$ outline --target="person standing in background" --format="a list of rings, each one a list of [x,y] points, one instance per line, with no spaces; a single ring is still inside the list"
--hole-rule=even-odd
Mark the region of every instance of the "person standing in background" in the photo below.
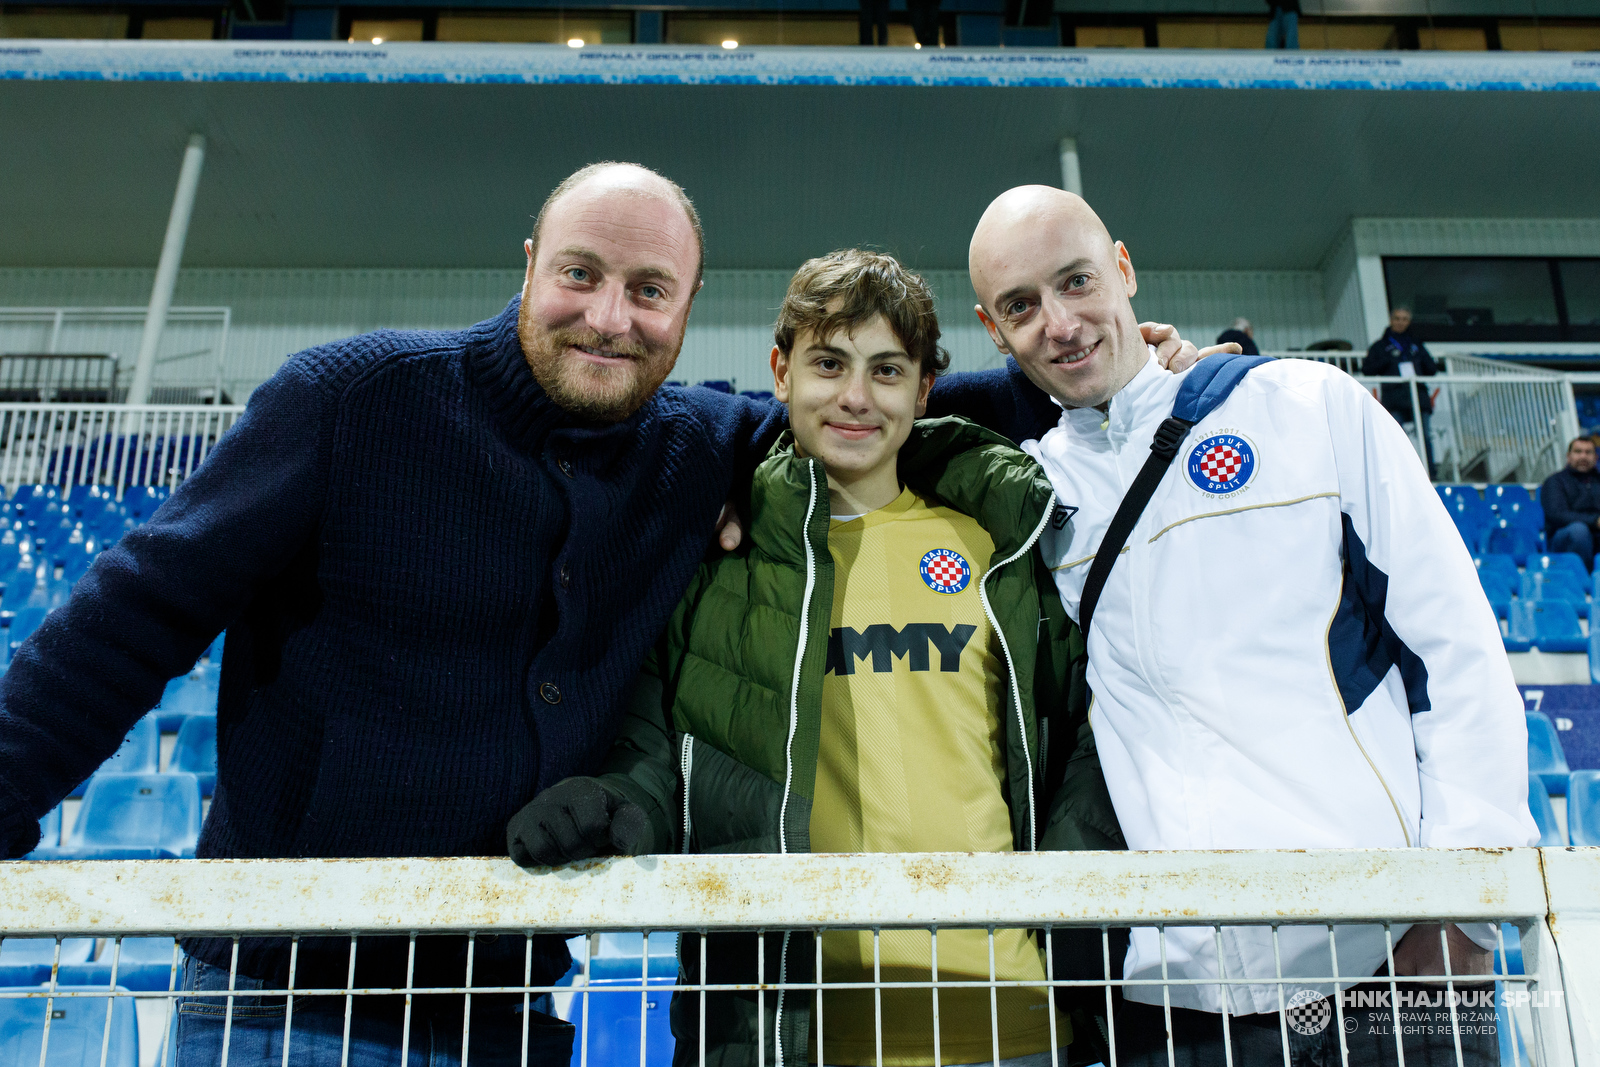
[[[1266,0],[1272,15],[1268,28],[1264,48],[1269,49],[1289,49],[1298,50],[1298,19],[1300,11],[1298,0]]]
[[[907,0],[908,11],[917,45],[924,47],[938,47],[940,43],[939,14],[940,0]]]
[[[860,0],[859,31],[859,44],[866,46],[875,45],[888,46],[888,22],[889,0]],[[876,32],[876,40],[874,40],[874,28]]]
[[[1395,306],[1390,313],[1390,324],[1381,337],[1370,346],[1362,364],[1362,374],[1368,376],[1431,377],[1438,373],[1438,366],[1422,343],[1411,336],[1412,313],[1406,306]],[[1402,424],[1420,419],[1430,478],[1437,474],[1431,438],[1432,397],[1429,390],[1414,383],[1385,383],[1380,390],[1380,403]]]
[[[1217,339],[1218,345],[1231,342],[1239,344],[1244,355],[1259,355],[1259,349],[1253,339],[1253,327],[1249,320],[1243,317],[1239,317],[1234,320],[1230,327],[1222,332]]]
[[[1569,443],[1566,467],[1547,478],[1541,486],[1539,500],[1544,512],[1549,551],[1575,553],[1582,559],[1586,568],[1592,571],[1597,524],[1600,520],[1600,472],[1596,472],[1596,448],[1591,438],[1580,436]]]

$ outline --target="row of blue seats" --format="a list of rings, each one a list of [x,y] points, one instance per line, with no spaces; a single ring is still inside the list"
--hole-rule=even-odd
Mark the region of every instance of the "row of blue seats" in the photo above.
[[[1490,485],[1481,496],[1475,487],[1468,485],[1439,485],[1436,491],[1470,550],[1476,553],[1508,554],[1520,565],[1530,556],[1546,550],[1543,510],[1532,491],[1521,485]]]
[[[58,964],[57,985],[108,988],[114,964],[118,986],[137,991],[155,991],[175,988],[173,981],[175,941],[171,937],[123,938],[119,951],[115,939],[107,939],[97,952],[97,938],[61,938],[58,958],[56,940],[52,938],[8,938],[0,943],[0,986],[9,987],[41,985],[49,982],[52,966]]]
[[[1553,720],[1542,712],[1528,711],[1526,715],[1528,737],[1529,789],[1529,808],[1539,826],[1542,845],[1600,845],[1600,770],[1571,770]],[[1555,815],[1551,796],[1567,797],[1567,833],[1563,835]]]
[[[214,791],[216,767],[216,721],[214,707],[211,713],[184,716],[178,729],[167,772],[195,774],[203,795],[209,796]],[[95,775],[145,775],[159,773],[160,719],[154,712],[141,719],[130,732],[120,748],[96,771]],[[83,796],[94,775],[71,791],[70,796]]]
[[[1474,558],[1482,591],[1499,617],[1508,620],[1504,640],[1507,651],[1525,652],[1535,647],[1545,652],[1587,652],[1590,639],[1577,619],[1591,616],[1591,590],[1597,587],[1578,556],[1567,552],[1527,556],[1525,569],[1520,571],[1513,556],[1497,553],[1484,553]]]

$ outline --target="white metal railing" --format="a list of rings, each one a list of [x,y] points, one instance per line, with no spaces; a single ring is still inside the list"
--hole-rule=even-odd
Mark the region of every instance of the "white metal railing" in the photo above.
[[[1451,355],[1442,357],[1445,373],[1427,378],[1373,377],[1359,374],[1363,353],[1345,352],[1267,353],[1277,358],[1306,358],[1334,364],[1380,394],[1383,386],[1402,385],[1409,391],[1409,433],[1420,459],[1431,451],[1437,478],[1452,481],[1539,482],[1565,465],[1566,444],[1578,433],[1576,406],[1570,376],[1540,368],[1471,356]],[[1422,389],[1434,399],[1431,419],[1421,417]]]
[[[1335,932],[1356,924],[1381,924],[1391,962],[1400,923],[1504,922],[1519,930],[1523,968],[1518,975],[1502,937],[1492,1025],[1505,1030],[1510,1063],[1557,1067],[1600,1062],[1600,849],[1371,850],[1106,853],[652,856],[595,861],[527,873],[503,859],[278,860],[0,863],[0,935],[12,938],[97,938],[114,971],[99,987],[64,989],[59,966],[41,986],[0,989],[0,1000],[40,1002],[41,1021],[59,1004],[84,999],[104,1014],[103,1066],[112,1028],[111,1003],[129,999],[155,1005],[146,1045],[170,1045],[169,1020],[183,990],[176,949],[158,990],[118,989],[115,975],[123,937],[217,936],[233,944],[226,988],[211,988],[207,1001],[240,1041],[247,1027],[271,1026],[282,1032],[285,1064],[295,1024],[321,1002],[343,1016],[344,1052],[349,1052],[350,1020],[381,996],[404,1005],[404,1036],[420,996],[460,998],[462,1063],[478,1026],[469,998],[508,994],[526,1011],[535,999],[554,993],[557,1013],[578,1026],[573,1063],[662,1067],[659,1048],[648,1058],[651,996],[674,990],[687,998],[679,1023],[704,1036],[706,995],[737,993],[754,1000],[763,1026],[841,989],[921,990],[938,1010],[940,992],[977,988],[991,996],[980,1023],[999,1042],[994,994],[1015,987],[1085,990],[1114,1015],[1113,990],[1158,989],[1169,1021],[1173,992],[1185,986],[1276,985],[1279,1005],[1272,1031],[1309,1033],[1305,1007],[1321,1009],[1321,1027],[1337,1026],[1336,1062],[1349,1063],[1346,1037],[1356,1016],[1385,1019],[1408,1004],[1390,978],[1340,972]],[[645,933],[632,980],[535,983],[524,961],[522,983],[473,983],[472,947],[508,936],[526,938],[513,958],[532,961],[534,935],[593,935],[612,930]],[[841,984],[796,963],[780,971],[770,950],[796,934],[860,930],[877,947],[886,931],[927,931],[935,953],[925,978],[906,974]],[[1162,975],[1117,978],[1109,935],[1127,929],[1211,928],[1219,945],[1217,977],[1182,980]],[[1224,930],[1248,925],[1280,932],[1304,926],[1327,931],[1331,968],[1323,974],[1231,974],[1219,951]],[[1097,977],[1066,977],[1046,935],[1043,976],[1018,982],[995,978],[994,933],[1087,930]],[[1442,950],[1440,973],[1401,980],[1430,982],[1456,1044],[1447,1059],[1460,1067],[1469,987],[1487,977],[1452,972]],[[442,985],[415,982],[418,937],[466,935],[464,980]],[[989,932],[989,975],[941,975],[937,939],[961,928]],[[313,937],[349,948],[345,982],[296,984],[296,952]],[[260,935],[292,939],[287,975],[263,984],[237,968],[241,945]],[[748,973],[708,980],[706,933],[750,933]],[[408,947],[392,972],[355,982],[362,938],[398,935]],[[602,1043],[602,1021],[615,1030],[616,1009],[629,1011],[640,1042],[622,1059]],[[689,968],[664,978],[650,947],[689,934]],[[1295,992],[1321,981],[1323,990],[1365,982],[1365,1001],[1348,990],[1329,1005]],[[826,1015],[814,1026],[820,1063],[826,1063]],[[1106,1064],[1118,1064],[1115,1025]],[[273,1003],[278,1013],[265,1025],[258,1016]],[[1396,1042],[1408,1019],[1394,1015]],[[757,1063],[774,1063],[765,1043]]]
[[[176,485],[193,472],[244,410],[243,406],[152,406],[29,404],[0,404],[0,482],[11,495],[22,485],[47,484],[65,488],[78,485],[113,486],[119,499],[127,486]]]
[[[49,355],[64,353],[92,353],[109,355],[115,363],[118,353],[136,353],[148,310],[144,307],[0,307],[0,354]],[[168,312],[163,351],[156,357],[157,371],[151,397],[175,402],[178,394],[191,398],[209,392],[210,402],[220,402],[227,391],[226,364],[231,318],[231,307],[171,307]],[[118,403],[125,397],[132,370],[120,376],[108,399]]]

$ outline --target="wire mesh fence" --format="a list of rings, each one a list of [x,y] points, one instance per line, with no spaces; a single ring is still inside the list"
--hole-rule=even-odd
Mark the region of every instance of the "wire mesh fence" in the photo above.
[[[1268,1063],[1571,1064],[1596,1062],[1600,859],[1591,849],[1188,853],[1050,853],[1027,855],[651,856],[524,873],[503,860],[197,861],[0,864],[0,956],[2,1032],[18,1063],[91,1065],[364,1063],[655,1065],[1082,1064]],[[15,946],[30,948],[43,969],[18,977]],[[1467,945],[1462,929],[1488,944],[1489,954]]]

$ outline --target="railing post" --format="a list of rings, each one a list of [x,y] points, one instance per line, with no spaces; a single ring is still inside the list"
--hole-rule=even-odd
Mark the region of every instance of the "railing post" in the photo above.
[[[126,401],[130,404],[143,404],[147,402],[155,358],[165,324],[181,260],[205,152],[206,139],[200,134],[192,134],[186,147],[144,326],[133,379]]]

